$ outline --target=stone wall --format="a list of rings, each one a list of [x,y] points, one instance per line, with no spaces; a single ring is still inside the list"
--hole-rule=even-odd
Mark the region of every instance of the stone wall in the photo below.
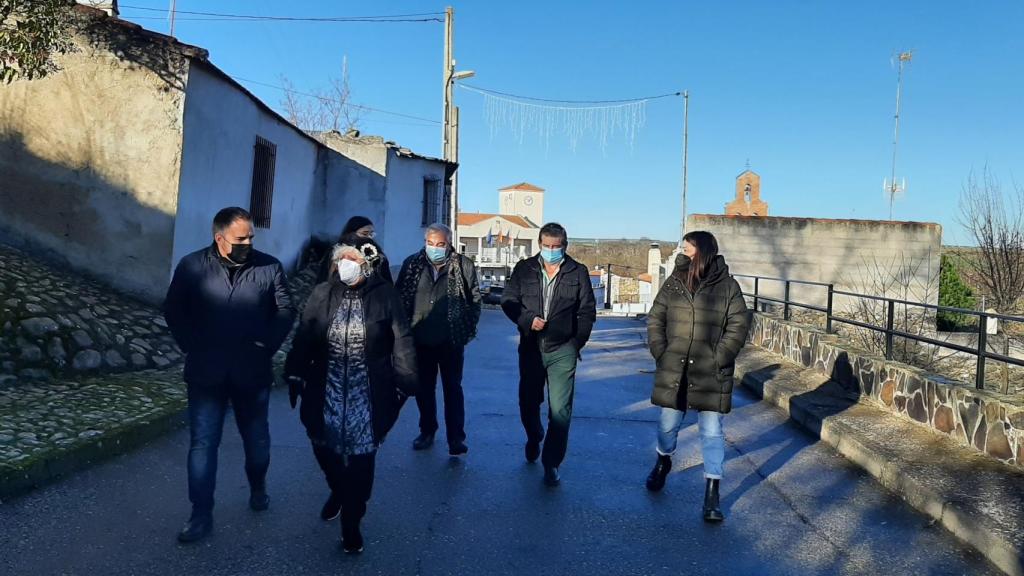
[[[942,231],[940,225],[927,223],[768,217],[751,217],[695,214],[687,218],[687,231],[707,230],[717,237],[720,249],[733,273],[828,283],[834,283],[837,289],[937,304]],[[796,301],[824,306],[827,300],[826,288],[794,285],[790,297]],[[758,291],[780,299],[783,294],[783,284],[775,282],[762,282]],[[834,303],[838,311],[857,305],[858,301],[838,296]],[[753,291],[753,280],[738,279],[746,291]]]
[[[750,343],[783,356],[790,361],[824,373],[864,401],[875,403],[906,418],[1011,465],[1024,467],[1024,398],[982,390],[862,351],[819,329],[782,320],[775,316],[755,313],[748,339]]]

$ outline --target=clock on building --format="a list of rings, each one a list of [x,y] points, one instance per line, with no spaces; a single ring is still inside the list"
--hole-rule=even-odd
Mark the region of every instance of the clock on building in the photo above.
[[[532,205],[534,200],[532,196],[526,196],[523,201],[525,206],[530,206]]]

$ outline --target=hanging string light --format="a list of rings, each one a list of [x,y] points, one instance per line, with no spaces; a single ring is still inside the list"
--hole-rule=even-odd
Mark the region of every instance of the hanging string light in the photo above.
[[[485,115],[492,139],[500,130],[507,129],[522,145],[528,133],[536,134],[540,142],[549,149],[553,137],[564,135],[568,141],[569,148],[574,152],[585,138],[594,138],[604,153],[611,139],[622,135],[632,151],[637,135],[646,123],[646,105],[650,100],[679,95],[675,93],[636,99],[603,101],[560,101],[523,97],[459,84],[463,89],[483,95]]]

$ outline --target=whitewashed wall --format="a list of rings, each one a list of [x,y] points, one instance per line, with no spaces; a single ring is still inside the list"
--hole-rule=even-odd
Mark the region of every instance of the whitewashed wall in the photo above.
[[[185,100],[183,145],[177,215],[175,226],[172,269],[184,255],[210,244],[212,218],[220,208],[234,205],[249,209],[254,147],[257,135],[266,138],[277,146],[271,228],[256,230],[255,248],[278,257],[287,268],[294,265],[313,231],[323,227],[316,225],[324,202],[317,184],[319,148],[316,143],[258,105],[242,91],[203,65],[193,64],[190,71]]]

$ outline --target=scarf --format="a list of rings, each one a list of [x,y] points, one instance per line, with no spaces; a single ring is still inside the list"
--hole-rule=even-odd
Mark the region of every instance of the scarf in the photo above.
[[[464,276],[464,269],[461,257],[453,252],[448,259],[447,289],[448,303],[447,315],[450,339],[455,346],[464,346],[475,338],[478,316],[471,305],[469,291]],[[424,250],[413,256],[409,263],[408,272],[398,287],[400,298],[407,318],[412,319],[415,312],[416,297],[421,276],[429,265]]]

